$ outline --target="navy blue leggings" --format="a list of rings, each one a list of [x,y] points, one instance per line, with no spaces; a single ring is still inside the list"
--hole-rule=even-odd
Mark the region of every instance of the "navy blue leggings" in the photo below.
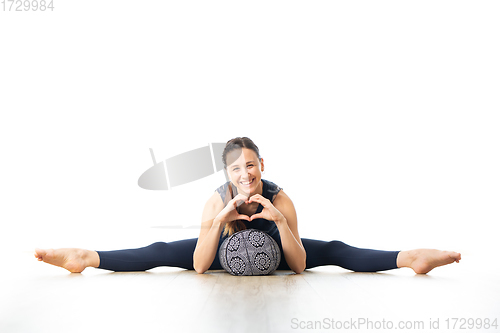
[[[193,255],[198,238],[168,242],[158,242],[142,248],[112,251],[97,251],[100,258],[100,264],[99,268],[114,271],[143,271],[162,266],[178,267],[193,270]],[[356,248],[339,241],[324,241],[301,238],[302,242],[307,254],[306,269],[326,265],[334,265],[358,272],[371,272],[387,270],[397,268],[396,259],[399,251],[385,251]],[[219,251],[217,251],[214,261],[210,267],[211,270],[222,269],[219,259]],[[282,252],[282,259],[277,270],[290,270]]]

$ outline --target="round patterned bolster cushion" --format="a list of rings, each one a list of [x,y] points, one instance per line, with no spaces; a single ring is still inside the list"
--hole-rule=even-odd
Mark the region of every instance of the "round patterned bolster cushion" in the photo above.
[[[275,240],[266,233],[255,229],[246,229],[235,233],[225,239],[221,245],[219,252],[220,263],[227,272],[233,275],[265,275],[273,273],[279,265],[281,258],[281,252]]]

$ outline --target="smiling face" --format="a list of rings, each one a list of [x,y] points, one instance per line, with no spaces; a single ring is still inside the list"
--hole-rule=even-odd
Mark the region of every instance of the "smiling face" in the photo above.
[[[261,172],[264,168],[263,159],[259,159],[257,155],[253,150],[245,148],[240,149],[236,149],[227,154],[227,172],[232,184],[238,188],[238,192],[250,196],[257,194],[262,194]]]

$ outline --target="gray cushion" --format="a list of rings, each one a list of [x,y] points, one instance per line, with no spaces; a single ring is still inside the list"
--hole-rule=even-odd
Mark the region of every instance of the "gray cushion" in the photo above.
[[[235,233],[225,239],[221,245],[219,252],[220,263],[227,272],[233,275],[265,275],[273,273],[279,265],[281,258],[281,252],[275,240],[266,233],[255,229],[246,229]]]

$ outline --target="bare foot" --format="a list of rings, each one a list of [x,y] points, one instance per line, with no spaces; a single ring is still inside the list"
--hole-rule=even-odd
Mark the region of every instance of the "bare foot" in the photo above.
[[[397,259],[398,267],[410,267],[418,274],[425,274],[437,267],[453,263],[454,262],[458,263],[461,259],[461,254],[456,252],[435,250],[431,249],[416,249],[418,250],[404,251],[400,252]]]
[[[95,267],[99,267],[99,257],[97,253],[98,252],[86,250],[73,248],[65,248],[61,249],[51,249],[47,250],[41,249],[35,249],[35,253],[34,256],[40,261],[64,268],[73,273],[81,273],[85,268],[90,266]]]

